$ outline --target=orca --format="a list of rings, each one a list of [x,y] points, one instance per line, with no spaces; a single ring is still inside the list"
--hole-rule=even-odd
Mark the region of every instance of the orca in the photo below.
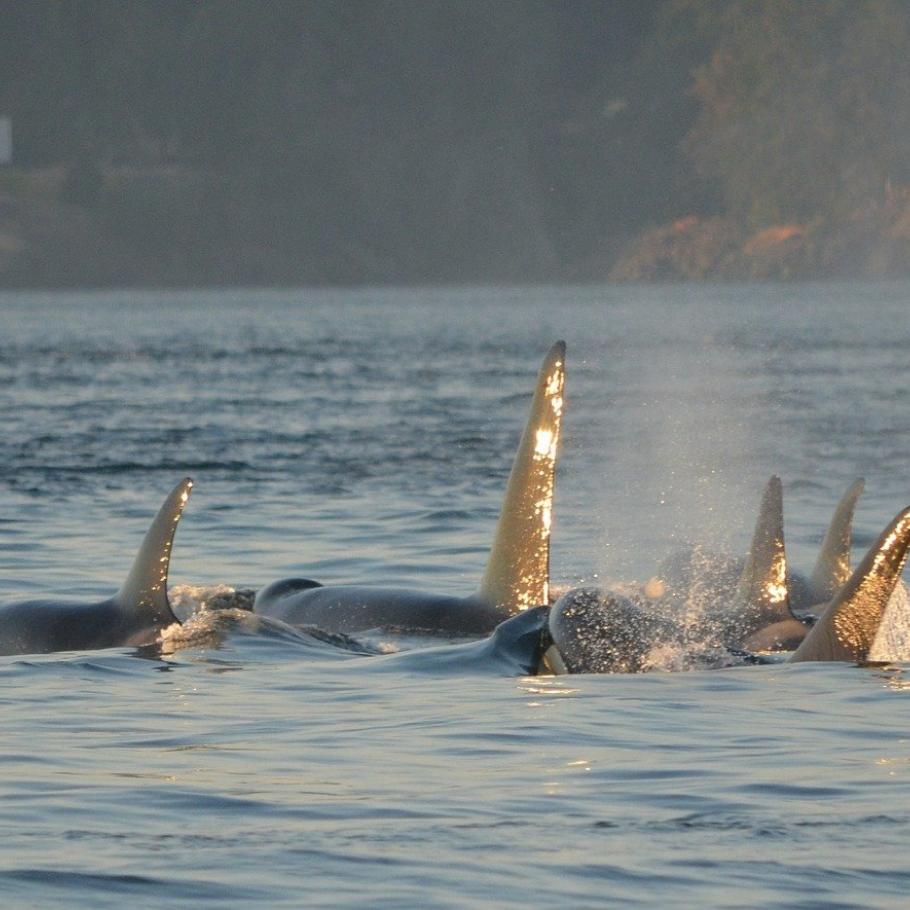
[[[814,611],[828,604],[851,575],[850,555],[852,539],[852,524],[856,503],[864,487],[863,478],[856,479],[844,493],[836,508],[822,543],[813,571],[808,578],[790,569],[786,553],[783,520],[783,493],[780,479],[774,475],[766,485],[752,542],[724,628],[724,645],[755,651],[777,650],[791,651],[799,645],[816,619]]]
[[[99,603],[77,603],[54,600],[34,600],[0,605],[0,655],[49,653],[58,651],[89,650],[123,646],[141,646],[155,642],[163,629],[178,622],[171,608],[167,594],[168,568],[175,531],[193,486],[192,479],[184,478],[165,500],[147,532],[125,582],[113,597]]]
[[[711,669],[753,663],[776,662],[768,657],[711,642],[687,642],[677,626],[663,617],[652,615],[639,603],[615,592],[594,588],[578,588],[565,593],[551,608],[548,625],[551,643],[542,656],[538,671],[542,675],[562,675],[572,673],[628,674],[660,669],[671,670]]]
[[[865,483],[861,478],[853,482],[841,498],[823,540],[814,569],[808,578],[792,570],[787,559],[784,539],[782,485],[780,479],[773,475],[765,487],[748,555],[741,561],[697,546],[675,553],[642,589],[658,611],[683,613],[699,627],[702,637],[712,636],[727,647],[754,650],[792,650],[803,638],[814,617],[811,610],[827,604],[850,575],[850,554],[854,508]]]
[[[544,654],[552,645],[548,622],[549,607],[541,606],[523,611],[497,625],[490,636],[479,640],[417,648],[369,658],[366,664],[371,671],[413,672],[436,675],[474,675],[525,676],[538,674]]]
[[[292,578],[275,582],[260,590],[254,602],[254,612],[297,626],[304,625],[347,634],[382,629],[448,637],[487,635],[502,621],[529,608],[549,604],[549,556],[556,459],[562,418],[565,375],[565,343],[559,340],[547,352],[539,372],[529,415],[511,470],[491,552],[478,591],[464,598],[423,592],[356,585],[322,585],[307,578]]]
[[[791,662],[814,661],[846,661],[860,663],[867,661],[890,600],[899,582],[910,551],[910,506],[899,513],[877,539],[850,577],[837,592],[791,657]]]
[[[222,649],[229,640],[231,649],[238,650],[250,647],[283,647],[296,657],[331,660],[361,658],[355,664],[359,668],[368,667],[372,670],[439,675],[496,675],[500,676],[537,675],[544,652],[552,643],[548,629],[548,607],[529,608],[500,623],[488,637],[478,640],[396,651],[391,653],[383,652],[364,641],[342,633],[333,633],[311,626],[291,626],[280,621],[252,613],[242,607],[219,605],[212,608],[207,604],[204,609],[194,612],[182,624],[169,626],[155,643],[138,649],[142,656],[158,658],[188,649]]]
[[[824,539],[814,568],[808,580],[796,573],[791,573],[788,578],[791,607],[796,612],[805,612],[830,601],[851,575],[852,524],[857,501],[863,491],[865,482],[863,478],[857,478],[846,490],[837,506]]]
[[[552,673],[609,673],[640,672],[648,667],[647,658],[653,648],[674,638],[673,630],[641,609],[640,605],[609,591],[582,588],[569,591],[557,600],[549,615],[549,632],[553,642],[543,657],[544,666]],[[789,658],[789,662],[832,661],[866,662],[888,606],[910,553],[910,510],[909,506],[898,514],[873,544],[861,562],[825,607],[819,619],[807,632]],[[781,601],[772,590],[763,606],[775,611]],[[728,653],[749,659],[750,655],[728,646]],[[769,551],[778,552],[775,545]]]
[[[757,650],[772,649],[790,649],[804,637],[807,626],[793,615],[790,600],[790,579],[784,541],[782,484],[779,477],[772,475],[765,487],[752,540],[732,602],[715,615],[720,630],[720,642],[727,647]]]
[[[614,592],[598,588],[577,588],[564,593],[551,608],[548,624],[553,646],[545,652],[545,662],[552,671],[560,673],[638,673],[647,669],[647,659],[653,648],[663,641],[676,638],[676,629],[629,598]]]

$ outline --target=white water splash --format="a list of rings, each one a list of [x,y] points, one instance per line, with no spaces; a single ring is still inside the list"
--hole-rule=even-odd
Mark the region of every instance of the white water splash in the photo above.
[[[175,623],[162,630],[160,637],[161,653],[171,653],[188,648],[217,648],[222,644],[226,636],[232,632],[257,633],[263,625],[264,619],[251,613],[247,610],[230,608],[207,611],[204,607],[193,613],[183,623]]]
[[[182,623],[197,613],[235,609],[250,612],[252,608],[254,592],[247,589],[236,589],[226,584],[206,585],[184,584],[169,589],[169,600],[174,614]]]

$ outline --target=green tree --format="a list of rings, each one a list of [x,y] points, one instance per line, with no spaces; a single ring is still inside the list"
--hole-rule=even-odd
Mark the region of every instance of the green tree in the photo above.
[[[840,217],[870,199],[881,198],[889,182],[908,181],[910,119],[910,6],[900,0],[736,0],[722,4],[712,0],[674,0],[667,13],[676,27],[702,34],[710,53],[695,72],[692,90],[701,108],[684,146],[701,174],[719,184],[727,210],[754,226],[821,216]]]

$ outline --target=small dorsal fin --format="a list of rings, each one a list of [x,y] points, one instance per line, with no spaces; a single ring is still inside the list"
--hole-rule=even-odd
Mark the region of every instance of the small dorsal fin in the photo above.
[[[864,480],[858,477],[845,492],[834,513],[809,582],[810,604],[827,604],[851,575],[851,562],[852,524],[856,503],[864,488]]]
[[[131,613],[144,615],[151,625],[163,627],[178,621],[171,609],[167,594],[167,582],[169,563],[175,530],[193,486],[192,480],[186,477],[174,489],[165,500],[147,532],[127,578],[115,598],[120,606]]]
[[[556,461],[563,407],[563,394],[565,378],[565,342],[559,341],[554,344],[545,357],[539,373],[530,412],[512,468],[492,548],[478,594],[480,599],[510,615],[533,606],[547,605],[549,596],[549,550]]]
[[[793,619],[789,604],[787,577],[787,562],[784,543],[782,485],[779,477],[772,476],[765,487],[752,541],[740,580],[737,595],[742,611],[742,632],[746,635],[768,625]]]
[[[910,506],[898,514],[869,550],[857,568],[842,587],[792,656],[791,661],[865,661],[873,644],[890,598],[900,578],[910,550]]]

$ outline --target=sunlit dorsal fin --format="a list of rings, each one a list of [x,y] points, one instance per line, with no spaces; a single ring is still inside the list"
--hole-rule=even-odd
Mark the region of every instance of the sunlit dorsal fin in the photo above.
[[[147,532],[127,578],[117,595],[116,599],[121,608],[133,614],[144,616],[150,624],[162,627],[178,621],[171,610],[167,594],[167,582],[169,563],[175,531],[193,486],[192,480],[186,477],[171,492],[161,507]]]
[[[772,476],[765,487],[752,541],[739,583],[738,595],[743,613],[743,633],[747,634],[764,626],[794,618],[790,610],[787,583],[787,564],[784,540],[783,521],[782,485],[779,477]]]
[[[556,461],[563,407],[563,394],[565,378],[565,342],[559,341],[554,344],[545,357],[539,373],[530,412],[512,468],[492,548],[478,594],[480,599],[510,615],[534,606],[547,604],[549,595],[549,550]]]
[[[901,576],[910,548],[910,506],[901,512],[882,533],[867,553],[857,568],[839,591],[793,655],[791,661],[850,661],[861,662],[867,659],[892,594]]]
[[[851,562],[852,524],[856,503],[864,488],[864,480],[858,477],[845,492],[834,513],[809,582],[809,592],[810,604],[827,604],[851,575]]]

